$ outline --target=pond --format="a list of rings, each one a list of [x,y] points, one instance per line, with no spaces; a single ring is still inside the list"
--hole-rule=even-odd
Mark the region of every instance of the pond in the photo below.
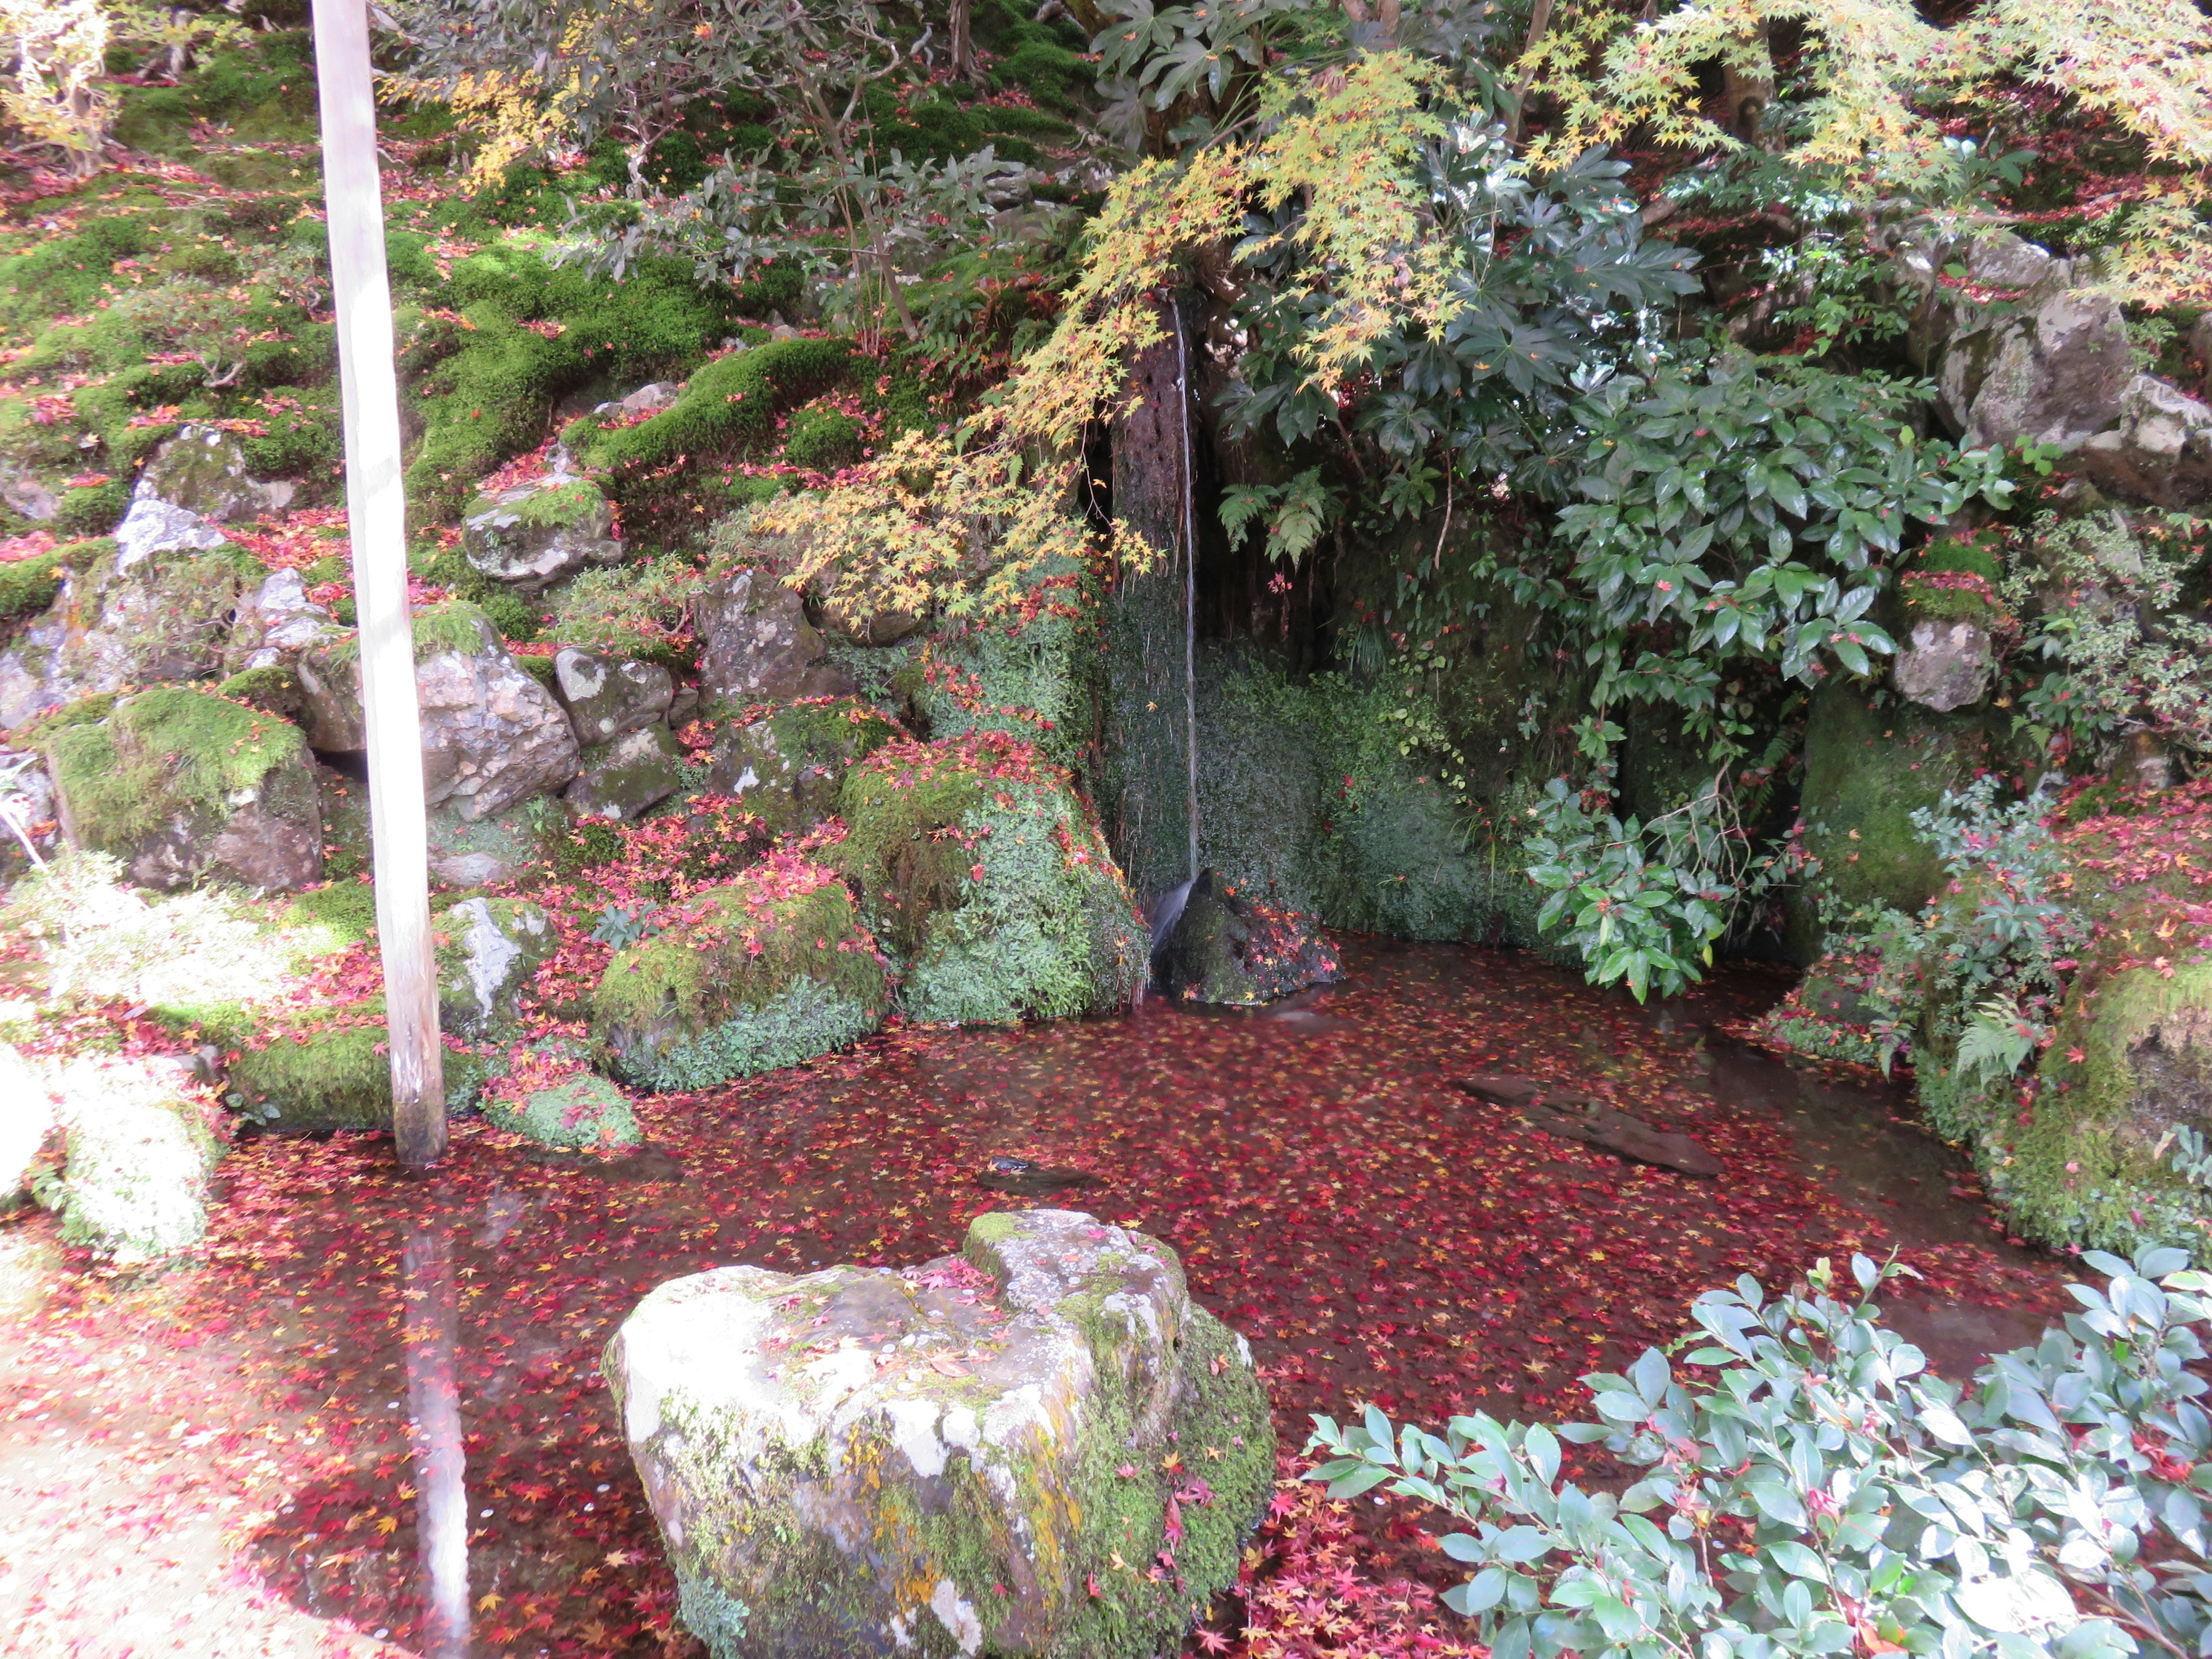
[[[1152,1001],[1126,1017],[998,1030],[895,1030],[848,1054],[720,1092],[643,1102],[650,1150],[616,1164],[580,1164],[464,1123],[443,1170],[405,1177],[380,1139],[252,1140],[230,1155],[209,1242],[188,1265],[138,1277],[88,1273],[64,1258],[42,1214],[0,1225],[0,1620],[24,1653],[421,1653],[414,1418],[459,1434],[434,1496],[465,1507],[471,1654],[696,1653],[672,1626],[674,1594],[595,1358],[616,1324],[652,1285],[714,1265],[915,1261],[954,1249],[974,1214],[1012,1204],[1056,1203],[1143,1228],[1180,1250],[1196,1294],[1254,1341],[1287,1452],[1302,1443],[1309,1413],[1367,1402],[1435,1421],[1460,1408],[1579,1415],[1577,1376],[1676,1335],[1698,1290],[1744,1272],[1778,1286],[1820,1255],[1897,1251],[1923,1276],[1894,1319],[1950,1371],[2032,1337],[2062,1305],[2065,1264],[2009,1244],[1957,1155],[1905,1121],[1905,1091],[1814,1075],[1730,1041],[1719,1029],[1771,1005],[1786,981],[1752,969],[1726,973],[1688,999],[1648,1011],[1519,953],[1346,939],[1346,981],[1261,1012],[1194,1012]],[[1592,1092],[1717,1154],[1722,1175],[1702,1181],[1549,1137],[1452,1085],[1483,1071],[1522,1073]],[[993,1157],[1021,1158],[1087,1178],[1050,1199],[1006,1198],[978,1184]],[[1419,1534],[1401,1521],[1373,1541],[1419,1571]]]

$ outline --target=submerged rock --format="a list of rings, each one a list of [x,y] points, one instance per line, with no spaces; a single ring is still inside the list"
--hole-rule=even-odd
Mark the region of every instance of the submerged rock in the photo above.
[[[110,854],[122,861],[134,884],[167,890],[210,878],[270,891],[304,887],[322,878],[324,857],[319,794],[301,732],[290,724],[206,693],[179,688],[155,688],[116,702],[104,720],[79,720],[46,733],[44,744],[64,833],[74,845]]]
[[[641,1146],[643,1139],[627,1097],[615,1084],[592,1073],[578,1073],[556,1084],[530,1091],[516,1101],[495,1090],[486,1095],[483,1108],[485,1119],[496,1127],[517,1133],[543,1146],[563,1151],[629,1152]]]
[[[656,1090],[695,1090],[807,1060],[853,1042],[880,1024],[890,1000],[884,964],[843,884],[830,871],[783,853],[725,884],[692,894],[668,920],[662,933],[618,952],[608,964],[594,998],[593,1037],[622,1079]]]
[[[521,1020],[521,996],[530,988],[538,969],[558,947],[559,939],[545,910],[527,900],[478,897],[453,906],[441,915],[437,930],[446,939],[437,951],[442,1030],[474,1042],[495,1036],[515,1026]]]
[[[601,1361],[679,1583],[679,1618],[717,1659],[761,1654],[1030,1655],[1039,1659],[1141,1659],[1174,1650],[1212,1596],[1228,1586],[1273,1482],[1273,1431],[1247,1343],[1190,1299],[1176,1253],[1155,1240],[1070,1211],[1039,1210],[976,1218],[960,1254],[904,1272],[842,1266],[799,1277],[735,1266],[662,1285],[623,1322]]]
[[[477,500],[463,519],[463,553],[469,564],[489,580],[525,592],[537,592],[588,568],[620,563],[624,556],[623,544],[615,537],[612,507],[595,483],[569,474],[556,473]]]
[[[1721,1173],[1720,1161],[1688,1135],[1659,1130],[1592,1096],[1521,1076],[1493,1074],[1461,1079],[1456,1085],[1474,1097],[1513,1111],[1531,1127],[1563,1139],[1594,1146],[1634,1162],[1651,1164],[1709,1179]]]
[[[686,752],[665,726],[633,730],[615,740],[583,750],[576,776],[564,792],[563,799],[576,816],[631,822],[680,788]]]
[[[1176,1000],[1247,1006],[1273,1001],[1312,985],[1334,982],[1343,977],[1335,950],[1309,918],[1261,902],[1242,893],[1217,871],[1208,870],[1164,902],[1155,924],[1151,975],[1155,989]]]
[[[459,817],[471,821],[490,817],[517,802],[564,784],[577,773],[578,745],[568,719],[543,685],[514,662],[483,614],[465,604],[449,602],[418,612],[415,621],[416,688],[421,714],[427,805],[450,804]],[[309,739],[319,750],[356,753],[366,748],[357,641],[351,637],[302,655],[297,670],[306,696]]]
[[[999,732],[935,743],[894,742],[878,749],[848,773],[840,801],[848,834],[833,854],[861,884],[870,924],[902,963],[901,1000],[912,1018],[928,1022],[998,1023],[1107,1011],[1133,1000],[1144,986],[1146,935],[1118,867],[1066,773],[1042,760],[1030,745]]]
[[[737,798],[775,834],[794,834],[808,830],[836,814],[844,779],[850,767],[896,735],[897,727],[863,703],[851,699],[831,699],[781,707],[725,726],[716,734],[707,786],[709,791]]]
[[[700,685],[710,712],[741,712],[761,703],[793,702],[805,697],[848,696],[854,689],[848,677],[829,662],[824,638],[807,620],[800,596],[768,573],[744,568],[728,574],[713,584],[695,605],[696,626],[701,643]]]

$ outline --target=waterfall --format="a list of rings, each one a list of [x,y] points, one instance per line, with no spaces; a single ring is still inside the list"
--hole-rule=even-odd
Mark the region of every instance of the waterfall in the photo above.
[[[1194,623],[1195,601],[1194,461],[1189,417],[1190,391],[1184,325],[1180,305],[1172,300],[1170,303],[1177,355],[1177,393],[1181,422],[1182,537],[1184,573],[1184,649],[1187,780],[1187,815],[1189,880],[1194,883],[1200,872],[1199,780],[1195,719]]]

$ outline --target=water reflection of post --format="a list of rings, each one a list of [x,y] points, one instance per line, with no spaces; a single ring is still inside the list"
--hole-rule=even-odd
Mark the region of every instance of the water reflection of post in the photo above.
[[[405,1315],[404,1334],[417,1498],[416,1529],[425,1593],[424,1659],[465,1659],[471,1632],[467,1566],[467,1504],[457,1371],[458,1301],[450,1235],[441,1228],[416,1230],[404,1250]]]

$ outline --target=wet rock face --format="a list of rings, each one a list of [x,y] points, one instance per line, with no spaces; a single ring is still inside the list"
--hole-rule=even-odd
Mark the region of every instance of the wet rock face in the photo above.
[[[477,500],[463,519],[463,552],[471,565],[490,580],[526,592],[536,592],[592,566],[620,563],[625,550],[615,536],[612,507],[597,485],[588,480],[558,471]]]
[[[1977,623],[1966,620],[1929,621],[1915,623],[1905,648],[1899,653],[1893,668],[1893,682],[1900,696],[1940,714],[1980,702],[1988,689],[1994,663],[1993,644],[1987,631]]]
[[[1261,903],[1238,892],[1218,871],[1206,870],[1191,884],[1178,902],[1170,894],[1156,918],[1152,971],[1153,988],[1176,1000],[1244,1006],[1270,1002],[1312,985],[1336,981],[1342,975],[1334,950],[1310,918]]]
[[[1037,1210],[978,1217],[960,1254],[904,1271],[843,1267],[795,1277],[745,1266],[725,1268],[662,1285],[623,1324],[601,1360],[679,1583],[681,1620],[715,1655],[1030,1655],[1043,1659],[1131,1659],[1175,1650],[1194,1616],[1229,1583],[1272,1483],[1274,1437],[1247,1344],[1189,1299],[1177,1257],[1157,1241],[1071,1211]],[[1159,1559],[1170,1569],[1155,1577],[1131,1566]]]
[[[213,524],[251,520],[289,506],[295,491],[290,483],[262,483],[251,477],[243,447],[235,437],[215,428],[187,425],[158,447],[142,473],[135,490],[136,501],[172,506]]]
[[[520,1021],[522,995],[532,985],[537,969],[558,947],[558,937],[543,908],[526,901],[476,897],[447,908],[440,918],[439,931],[446,940],[437,952],[441,1029],[474,1042],[497,1036]]]
[[[681,787],[684,750],[665,727],[655,726],[630,732],[611,742],[582,750],[578,774],[562,796],[571,811],[580,817],[633,821]]]
[[[702,649],[700,685],[710,707],[738,711],[761,703],[789,702],[808,696],[848,696],[854,689],[848,676],[828,662],[824,638],[807,620],[800,597],[767,573],[741,568],[716,581],[696,604],[696,618]]]
[[[471,822],[490,817],[531,796],[560,787],[577,774],[579,748],[568,719],[544,687],[513,661],[488,625],[479,625],[477,640],[465,648],[435,650],[417,659],[416,674],[424,755],[426,805],[434,807],[450,803],[459,817]],[[320,750],[357,753],[368,745],[361,702],[359,653],[349,641],[305,653],[297,670],[306,699],[309,741]]]
[[[565,646],[554,657],[554,694],[568,714],[580,744],[588,746],[607,743],[626,732],[663,722],[670,711],[673,693],[673,681],[667,669],[640,661],[619,661],[601,653]]]

